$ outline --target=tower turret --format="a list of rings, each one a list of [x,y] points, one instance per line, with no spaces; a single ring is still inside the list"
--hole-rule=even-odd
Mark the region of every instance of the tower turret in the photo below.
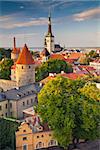
[[[34,61],[32,57],[32,55],[28,49],[27,45],[25,44],[20,54],[16,63],[16,80],[18,88],[20,86],[22,86],[27,85],[35,82],[35,65]]]
[[[49,14],[48,21],[48,32],[46,36],[45,37],[45,43],[44,41],[45,45],[44,44],[45,47],[48,51],[50,54],[53,50],[54,52],[54,37],[52,33],[52,29],[51,20],[51,14]]]
[[[14,43],[13,48],[11,54],[11,60],[12,58],[15,63],[18,58],[20,51],[20,49],[18,48],[16,48],[16,40],[14,36],[13,41],[13,45]]]

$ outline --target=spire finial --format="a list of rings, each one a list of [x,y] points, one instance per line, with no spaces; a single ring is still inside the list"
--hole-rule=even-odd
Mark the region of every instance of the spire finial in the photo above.
[[[48,17],[51,18],[51,8],[49,6],[49,13]]]
[[[16,48],[16,41],[15,37],[13,38],[14,42],[14,48]]]

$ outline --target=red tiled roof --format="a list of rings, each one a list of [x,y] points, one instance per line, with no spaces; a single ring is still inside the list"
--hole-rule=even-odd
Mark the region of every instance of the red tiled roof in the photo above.
[[[86,74],[82,73],[77,74],[79,73],[59,73],[61,74],[57,74],[54,76],[49,76],[39,82],[43,83],[41,84],[45,84],[49,81],[54,79],[55,77],[60,76],[74,80],[76,80],[76,79],[84,76]]]
[[[25,44],[23,49],[22,50],[22,51],[19,56],[17,61],[16,64],[21,64],[28,65],[31,64],[29,65],[34,64],[34,59],[33,61],[32,55],[28,49],[27,45]]]
[[[64,59],[65,61],[69,63],[74,63],[75,59],[65,58]]]
[[[64,56],[61,54],[51,54],[50,58],[55,59],[57,59],[64,60]]]
[[[90,66],[84,65],[80,65],[79,67],[83,69],[85,69],[89,71],[92,71],[97,70],[95,68]]]
[[[84,74],[71,73],[66,74],[68,73],[63,73],[65,74],[60,74],[61,76],[74,80],[76,79],[84,76]]]
[[[69,59],[75,59],[73,60],[78,59],[81,57],[85,55],[85,54],[77,52],[76,53],[74,52],[70,54]]]
[[[100,57],[98,58],[93,61],[93,62],[98,63],[100,63]]]

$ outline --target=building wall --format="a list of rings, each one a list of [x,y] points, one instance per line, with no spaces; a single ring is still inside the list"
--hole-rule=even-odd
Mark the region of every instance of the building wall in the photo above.
[[[35,66],[33,65],[25,65],[17,64],[16,67],[16,78],[17,86],[21,86],[30,84],[31,83],[35,83]]]
[[[17,118],[18,116],[18,106],[17,101],[13,100],[9,100],[9,111],[8,109],[9,113],[9,117]]]
[[[94,67],[95,69],[100,71],[100,63],[90,62],[90,66]]]
[[[33,133],[33,147],[34,149],[45,148],[57,145],[57,142],[53,137],[52,131],[45,131],[41,132]],[[54,143],[52,146],[50,143],[51,140],[55,141],[54,142]],[[41,145],[38,144],[41,142]],[[39,148],[39,146],[40,146],[40,147]]]
[[[23,145],[27,145],[27,149],[28,148],[27,150],[33,150],[40,148],[45,148],[53,146],[56,146],[57,145],[57,141],[55,140],[54,140],[53,136],[52,131],[43,131],[35,133],[32,133],[32,131],[27,123],[23,123],[19,128],[19,131],[16,132],[16,150],[23,150]],[[54,145],[49,145],[51,140],[55,141],[54,142]],[[39,147],[39,143],[41,143],[40,146],[42,147]],[[22,139],[24,138],[27,140]]]
[[[16,106],[17,118],[20,119],[24,117],[23,114],[23,110],[24,110],[33,106],[35,102],[36,95],[34,94],[32,95],[26,96],[23,98],[22,98],[16,102]]]
[[[9,90],[16,87],[16,82],[14,81],[8,80],[0,79],[0,87],[5,91]]]
[[[16,132],[16,150],[23,150],[23,145],[28,145],[28,150],[34,150],[33,147],[33,141],[32,143],[33,140],[32,131],[26,123],[25,123],[21,126],[20,127],[19,131]],[[26,140],[22,138],[25,138],[26,136]]]
[[[50,54],[53,50],[54,52],[54,37],[48,36],[45,37],[46,43],[46,47]]]
[[[0,101],[0,117],[7,117],[8,115],[8,100],[2,100],[4,101]]]
[[[16,81],[16,70],[15,69],[11,69],[11,79],[12,81]]]
[[[18,58],[19,54],[11,53],[11,59],[13,59],[14,63]]]

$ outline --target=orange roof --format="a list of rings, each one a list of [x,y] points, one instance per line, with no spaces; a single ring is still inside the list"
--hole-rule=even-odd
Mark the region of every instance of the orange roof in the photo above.
[[[82,74],[74,73],[60,73],[58,74],[57,74],[53,76],[49,76],[39,82],[43,83],[41,84],[45,84],[49,82],[49,81],[54,79],[55,77],[60,76],[65,77],[63,78],[68,78],[72,80],[75,80],[79,78],[84,76],[85,74],[80,73]]]
[[[53,54],[49,57],[53,59],[57,59],[64,60],[64,56],[61,54]]]
[[[67,73],[69,74],[65,73],[63,74],[59,74],[62,76],[73,80],[77,80],[76,79],[84,76],[84,74],[71,73]]]
[[[68,58],[71,59],[78,59],[83,56],[85,55],[85,54],[77,52],[75,53],[74,51],[73,54],[72,52]]]
[[[33,61],[32,55],[28,49],[27,45],[25,44],[20,54],[16,63],[17,64],[21,64],[28,65],[31,64],[29,65],[34,64],[34,59]]]
[[[17,54],[21,53],[20,52],[20,48],[18,48],[14,47],[12,51],[12,53]]]

